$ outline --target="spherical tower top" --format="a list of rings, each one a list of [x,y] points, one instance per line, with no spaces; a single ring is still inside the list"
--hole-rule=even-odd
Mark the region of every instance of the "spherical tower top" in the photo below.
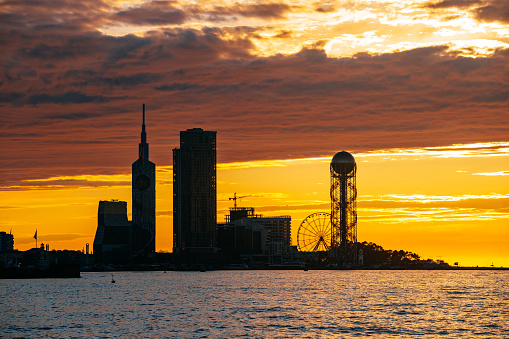
[[[331,166],[336,173],[341,174],[347,174],[351,172],[354,168],[356,163],[354,157],[349,153],[345,151],[341,151],[341,152],[336,153],[332,159],[331,164]]]

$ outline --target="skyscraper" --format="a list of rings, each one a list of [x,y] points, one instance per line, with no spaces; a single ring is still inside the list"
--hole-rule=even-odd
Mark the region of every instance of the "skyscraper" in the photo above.
[[[155,164],[149,160],[149,145],[147,142],[145,127],[145,104],[143,104],[143,120],[141,136],[141,141],[139,145],[139,158],[132,165],[132,255],[145,255],[155,252],[155,179]]]
[[[203,131],[200,127],[180,132],[180,148],[173,149],[173,188],[174,192],[173,199],[173,249],[174,253],[185,252],[205,253],[216,251],[216,148],[216,131]]]

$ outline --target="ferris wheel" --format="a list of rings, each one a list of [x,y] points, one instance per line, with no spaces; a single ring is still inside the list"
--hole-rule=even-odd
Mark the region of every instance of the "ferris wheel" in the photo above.
[[[298,230],[297,239],[298,250],[306,252],[328,251],[331,245],[332,236],[331,217],[331,213],[319,212],[318,213],[314,213],[305,218],[300,225]]]

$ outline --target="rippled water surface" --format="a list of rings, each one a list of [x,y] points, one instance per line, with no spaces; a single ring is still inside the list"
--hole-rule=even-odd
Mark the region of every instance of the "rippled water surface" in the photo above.
[[[213,271],[205,272],[114,272],[116,283],[112,285],[110,273],[83,273],[80,279],[0,280],[0,337],[41,338],[101,337],[142,338],[158,337],[165,338],[291,338],[408,337],[464,337],[509,338],[509,272],[499,271]]]

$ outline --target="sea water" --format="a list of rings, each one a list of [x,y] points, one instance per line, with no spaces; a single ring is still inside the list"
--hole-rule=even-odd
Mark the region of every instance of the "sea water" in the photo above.
[[[509,271],[419,271],[218,271],[196,272],[121,272],[111,273],[81,273],[81,279],[0,280],[0,337],[11,338],[309,338],[340,338],[363,337],[398,338],[453,338],[466,337],[509,338]]]

